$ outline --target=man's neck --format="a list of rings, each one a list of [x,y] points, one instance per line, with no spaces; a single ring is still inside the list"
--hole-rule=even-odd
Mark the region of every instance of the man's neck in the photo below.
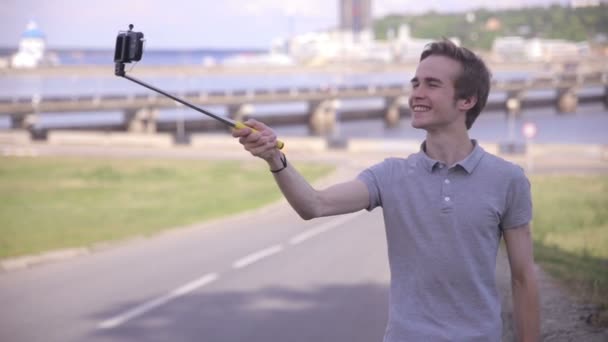
[[[460,132],[456,134],[453,132],[432,132],[428,131],[427,133],[425,147],[426,145],[426,154],[431,158],[439,161],[449,166],[451,166],[467,157],[473,150],[474,146],[469,137],[467,131]]]

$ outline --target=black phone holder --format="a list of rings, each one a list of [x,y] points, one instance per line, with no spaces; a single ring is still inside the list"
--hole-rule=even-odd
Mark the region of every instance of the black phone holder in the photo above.
[[[130,76],[125,73],[125,63],[128,63],[140,61],[143,56],[144,33],[132,31],[134,26],[130,23],[128,31],[122,31],[117,35],[114,55],[115,69],[115,75],[121,77],[125,78],[140,85],[166,96],[186,106],[209,116],[230,126],[234,126],[234,122],[228,119],[218,116],[177,97],[157,88]]]
[[[132,30],[134,26],[130,23],[128,31],[123,31],[119,33],[116,39],[116,43],[114,57],[114,61],[116,64],[115,74],[118,76],[124,76],[124,63],[128,63],[140,61],[143,55],[143,50],[144,36],[142,32],[136,32]]]

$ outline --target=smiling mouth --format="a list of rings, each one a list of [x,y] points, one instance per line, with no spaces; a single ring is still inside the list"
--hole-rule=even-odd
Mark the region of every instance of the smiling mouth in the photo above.
[[[421,105],[416,105],[412,107],[412,110],[415,112],[426,112],[430,110],[432,108],[427,106]]]

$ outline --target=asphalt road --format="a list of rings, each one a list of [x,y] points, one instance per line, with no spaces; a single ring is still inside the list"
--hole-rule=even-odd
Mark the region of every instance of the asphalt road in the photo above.
[[[300,219],[282,203],[251,215],[243,215],[124,244],[73,259],[0,274],[0,341],[30,341],[279,341],[381,341],[386,322],[389,278],[384,230],[380,211],[306,221]]]
[[[282,202],[256,212],[176,230],[149,238],[130,241],[68,260],[0,273],[0,341],[16,342],[25,341],[211,341],[381,341],[387,317],[388,288],[389,276],[384,229],[380,210],[345,216],[303,221]],[[594,311],[567,295],[562,287],[538,269],[540,278],[544,339],[554,341],[606,341],[608,330],[590,328],[583,319]],[[227,158],[226,152],[217,155],[184,149],[159,150],[34,146],[23,151],[37,155],[85,155],[106,155],[110,152],[116,157],[158,157],[159,153],[168,158]],[[378,156],[327,154],[299,155],[302,160],[313,159],[333,162],[342,165],[334,180],[348,179],[356,171],[379,160]],[[512,341],[512,329],[509,267],[503,251],[499,255],[496,274],[503,305],[503,341]],[[595,172],[594,165],[601,165],[597,172],[605,172],[605,162],[578,165],[568,161],[570,172]],[[560,165],[538,164],[534,172],[553,171]]]

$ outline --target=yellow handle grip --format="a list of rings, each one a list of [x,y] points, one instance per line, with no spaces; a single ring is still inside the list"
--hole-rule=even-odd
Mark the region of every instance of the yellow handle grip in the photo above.
[[[260,133],[257,130],[251,127],[250,127],[239,121],[236,121],[235,124],[234,128],[237,129],[249,128],[254,132]],[[279,149],[283,149],[285,143],[277,139],[276,142],[276,147]]]

